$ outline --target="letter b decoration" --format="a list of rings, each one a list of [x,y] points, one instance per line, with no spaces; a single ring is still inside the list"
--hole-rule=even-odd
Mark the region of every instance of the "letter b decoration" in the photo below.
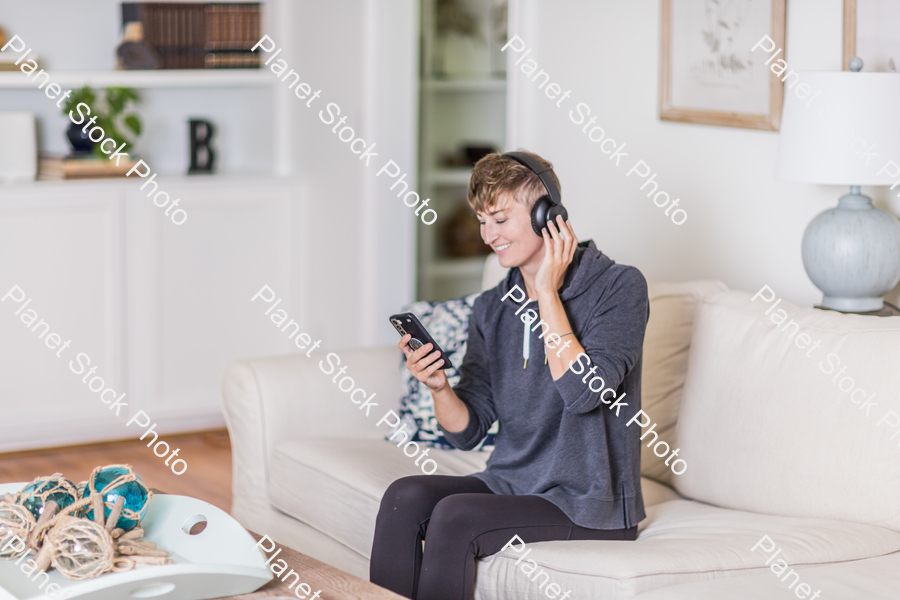
[[[215,160],[215,154],[210,145],[211,139],[213,137],[215,130],[211,122],[201,119],[190,119],[190,141],[191,161],[188,174],[207,173],[212,173]]]

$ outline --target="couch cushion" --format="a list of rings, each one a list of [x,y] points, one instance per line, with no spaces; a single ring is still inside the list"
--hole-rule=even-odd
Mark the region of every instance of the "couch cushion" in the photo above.
[[[285,442],[276,447],[270,469],[269,496],[273,505],[283,512],[332,537],[365,557],[369,556],[373,538],[375,521],[382,496],[389,484],[400,477],[422,474],[421,470],[393,444],[382,440],[305,439]],[[437,475],[468,475],[484,469],[489,453],[431,449],[429,455],[438,465]],[[645,506],[678,498],[671,488],[646,479],[641,481]]]
[[[641,399],[641,406],[657,425],[655,430],[673,449],[678,447],[675,427],[682,397],[696,306],[703,297],[720,292],[728,288],[722,283],[717,281],[695,281],[682,283],[648,283],[650,313],[644,341]],[[643,443],[641,453],[641,475],[669,484],[674,476],[670,467],[665,465],[666,453],[661,457],[654,454],[651,447]]]
[[[684,496],[720,506],[770,514],[838,519],[880,525],[900,531],[900,451],[897,438],[890,439],[900,428],[888,426],[900,423],[900,317],[872,317],[801,308],[783,301],[776,308],[745,292],[729,291],[704,299],[697,312],[678,430],[679,445],[688,470],[673,478],[676,489]],[[874,394],[874,406],[864,407],[863,399]],[[807,349],[798,348],[796,340],[809,344]],[[845,372],[838,375],[837,360]]]
[[[896,600],[900,589],[900,553],[894,553],[882,557],[825,566],[798,566],[795,570],[801,574],[800,582],[808,584],[811,589],[807,597],[821,590],[820,600]],[[687,584],[659,589],[636,596],[634,600],[742,600],[762,598],[785,598],[794,597],[788,590],[788,584],[794,581],[793,577],[786,583],[781,581],[773,571],[736,579],[726,579],[709,582]],[[793,589],[795,594],[799,582]]]
[[[647,508],[648,517],[641,523],[637,542],[571,541],[528,544],[532,551],[527,557],[549,574],[551,581],[572,592],[570,598],[624,599],[656,588],[719,578],[745,576],[768,571],[765,555],[750,550],[765,534],[774,539],[788,564],[832,564],[889,554],[900,550],[900,534],[886,528],[830,520],[777,517],[724,509],[686,500],[674,500]],[[515,563],[522,554],[508,549],[478,562],[475,600],[513,600],[542,598],[542,592]]]

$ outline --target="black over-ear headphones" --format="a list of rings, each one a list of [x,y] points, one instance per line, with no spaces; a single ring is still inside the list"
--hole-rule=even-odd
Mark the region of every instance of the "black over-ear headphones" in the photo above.
[[[533,206],[531,213],[531,222],[534,232],[542,238],[542,230],[551,220],[556,225],[556,217],[561,215],[565,221],[569,218],[566,209],[562,206],[560,192],[553,179],[542,165],[532,157],[522,152],[506,152],[503,156],[509,157],[532,170],[540,179],[549,194],[540,197]]]

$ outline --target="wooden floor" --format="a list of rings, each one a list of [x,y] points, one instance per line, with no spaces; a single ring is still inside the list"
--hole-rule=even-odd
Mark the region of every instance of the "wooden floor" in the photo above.
[[[95,467],[111,464],[130,464],[148,487],[163,490],[171,494],[185,495],[204,500],[230,513],[231,505],[231,445],[225,429],[179,435],[166,435],[165,439],[173,449],[181,448],[178,457],[186,460],[188,468],[184,474],[177,476],[164,463],[165,457],[159,458],[142,442],[135,440],[47,449],[16,453],[0,454],[0,483],[32,481],[37,477],[60,472],[75,484],[86,479]]]

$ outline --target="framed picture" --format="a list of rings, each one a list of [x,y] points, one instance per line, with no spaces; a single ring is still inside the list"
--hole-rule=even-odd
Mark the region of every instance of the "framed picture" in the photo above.
[[[666,120],[766,130],[779,130],[783,95],[783,82],[764,64],[770,55],[760,49],[754,52],[750,49],[767,34],[778,49],[784,49],[785,31],[785,0],[662,0],[660,80],[660,118]],[[783,50],[778,57],[784,59]]]
[[[895,0],[844,0],[843,65],[843,70],[849,70],[848,62],[851,57],[858,56],[863,59],[863,72],[900,72],[900,38],[896,35],[900,27],[900,4]]]

